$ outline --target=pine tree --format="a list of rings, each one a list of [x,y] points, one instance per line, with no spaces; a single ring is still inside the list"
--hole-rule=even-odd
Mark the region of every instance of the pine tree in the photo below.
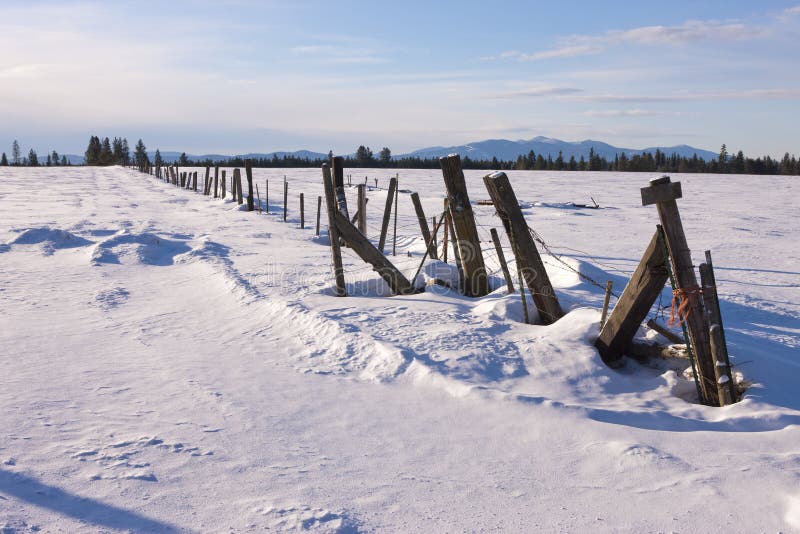
[[[28,164],[33,167],[39,166],[38,158],[37,154],[34,149],[30,149],[28,157]]]
[[[108,137],[105,137],[102,142],[100,155],[99,162],[102,165],[111,165],[114,159],[110,141]]]
[[[154,158],[154,166],[159,167],[163,165],[163,160],[160,153],[159,149],[156,149],[156,150]]]
[[[371,166],[374,160],[373,153],[369,147],[365,147],[364,145],[360,145],[356,152],[356,162],[359,167],[366,167]]]
[[[46,166],[50,167],[51,165],[52,167],[52,159],[50,154],[48,154],[47,157],[46,162]]]
[[[62,155],[61,162],[61,166],[66,166],[70,165],[69,161],[67,159],[66,155]]]
[[[91,136],[89,143],[84,155],[85,163],[87,165],[100,165],[100,157],[102,150],[101,143],[99,137],[95,136]]]
[[[379,154],[379,160],[382,166],[388,166],[391,162],[391,150],[387,147],[383,147]]]
[[[0,159],[0,166],[7,166],[9,165],[7,157],[5,151],[4,153],[3,151],[2,156]]]
[[[145,168],[149,163],[149,159],[147,153],[146,148],[142,140],[140,138],[136,145],[134,153],[134,159],[137,165],[142,172]]]
[[[130,152],[128,143],[127,138],[123,138],[121,142],[121,147],[122,163],[126,166],[130,164]]]
[[[728,161],[728,154],[727,149],[725,143],[721,147],[720,152],[718,158],[718,168],[719,172],[724,172],[727,167]]]
[[[18,142],[16,139],[13,141],[12,148],[12,154],[13,164],[15,165],[19,165],[20,163],[21,154],[20,151],[20,147]]]
[[[51,155],[52,157],[52,161],[54,166],[59,166],[60,164],[60,158],[57,152],[54,149]]]

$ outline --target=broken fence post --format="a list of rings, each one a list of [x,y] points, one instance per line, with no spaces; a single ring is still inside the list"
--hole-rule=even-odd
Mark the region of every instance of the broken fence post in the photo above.
[[[515,290],[512,278],[507,265],[497,230],[491,227],[490,232],[496,251],[501,268],[507,285],[508,293],[514,293]],[[447,232],[447,228],[445,227],[445,236],[444,240],[445,244],[445,249],[446,251]]]
[[[495,172],[484,177],[484,181],[497,213],[501,220],[508,234],[517,263],[523,274],[524,279],[539,313],[540,318],[544,324],[550,324],[558,320],[564,315],[529,228],[525,220],[517,199],[506,174],[502,172]]]

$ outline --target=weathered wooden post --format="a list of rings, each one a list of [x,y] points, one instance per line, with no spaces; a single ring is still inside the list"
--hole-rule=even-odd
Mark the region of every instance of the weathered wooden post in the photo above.
[[[348,211],[347,202],[344,186],[344,175],[343,170],[344,158],[340,156],[334,156],[332,159],[332,174],[335,193],[339,212],[349,220],[350,216]]]
[[[541,258],[512,187],[505,173],[497,172],[484,177],[484,181],[497,213],[501,219],[506,230],[518,265],[522,272],[541,319],[546,324],[550,324],[556,321],[564,315]]]
[[[639,264],[607,320],[603,325],[595,344],[604,362],[612,368],[618,368],[624,366],[624,356],[642,322],[663,289],[669,277],[666,265],[666,249],[659,232],[655,232]]]
[[[226,197],[226,170],[222,170],[221,176],[221,180],[220,187],[221,185],[220,197],[223,199],[227,198]]]
[[[463,290],[466,296],[479,297],[488,294],[489,290],[488,280],[473,212],[468,195],[460,158],[456,153],[439,159],[443,174],[449,202],[449,209],[454,231],[452,238],[457,245],[465,278]]]
[[[197,185],[198,179],[198,173],[199,172],[195,171],[193,173],[193,178],[192,187],[195,192],[198,190],[198,183]]]
[[[720,406],[736,402],[737,394],[733,380],[725,338],[712,264],[707,262],[700,265],[699,269],[701,280],[703,299],[708,321],[710,325],[711,349],[715,362],[715,367],[718,392],[721,384],[725,384],[723,388],[728,390],[724,396],[720,395],[720,399],[726,402]],[[706,251],[706,259],[710,262],[710,251]],[[718,336],[716,341],[713,336]]]
[[[265,204],[266,212],[269,213],[269,180],[265,178]]]
[[[366,186],[365,184],[358,184],[357,188],[358,198],[357,226],[358,230],[364,235],[366,236],[366,196],[365,192]]]
[[[449,209],[449,202],[448,198],[444,198],[444,205],[446,216],[445,220],[449,227],[454,260],[456,264],[459,280],[459,289],[463,287],[465,282],[465,276],[459,250],[456,243],[455,239],[452,238],[455,234],[453,223],[453,219]]]
[[[512,278],[507,265],[497,230],[494,228],[490,228],[490,233],[495,247],[499,262],[507,284],[508,293],[513,293],[515,291]],[[445,237],[447,230],[445,226]],[[446,236],[445,238],[445,249],[446,247]]]
[[[396,182],[394,204],[394,218],[393,241],[393,256],[396,256],[397,231],[398,209],[399,182],[399,173],[396,173],[395,182]]]
[[[260,214],[262,211],[262,205],[258,188],[257,183],[255,183],[255,188],[257,204],[257,209]]]
[[[701,393],[701,401],[705,404],[713,406],[719,405],[715,381],[714,361],[711,352],[708,330],[709,326],[706,320],[701,297],[701,290],[698,285],[692,262],[691,255],[682,225],[676,199],[681,198],[682,194],[680,182],[672,183],[668,175],[650,181],[650,186],[641,189],[642,205],[655,204],[659,215],[672,265],[676,286],[675,293],[681,302],[681,309],[685,310],[682,319],[686,324],[696,361]]]
[[[249,159],[245,161],[245,169],[246,177],[248,184],[247,211],[254,211],[253,181],[251,161]]]
[[[326,204],[329,222],[328,230],[334,271],[336,294],[338,296],[346,296],[346,287],[338,232],[335,225],[336,203],[334,187],[329,166],[326,163],[322,165],[322,176],[326,200]]]
[[[231,180],[231,191],[233,198],[234,201],[237,201],[238,197],[237,194],[236,179],[237,173],[237,169],[234,169]]]
[[[316,230],[315,235],[318,236],[320,235],[320,217],[321,209],[322,197],[318,196],[317,210],[316,221]]]
[[[284,176],[284,184],[283,207],[283,221],[286,222],[287,218],[288,195],[288,183]]]
[[[449,211],[447,208],[447,200],[445,197],[444,202],[444,210],[446,219],[443,231],[443,233],[442,262],[447,263],[448,261],[448,234],[450,225],[449,218],[450,218]]]
[[[213,184],[214,190],[214,194],[213,196],[215,199],[218,198],[218,188],[219,170],[219,166],[215,166],[214,171],[214,179]]]
[[[419,197],[418,193],[414,192],[410,195],[412,201],[424,241],[424,243],[428,244],[428,254],[433,259],[438,259],[437,253],[431,240],[431,236],[427,221]]]
[[[304,194],[300,193],[300,228],[304,229],[305,218],[304,215]]]
[[[397,180],[393,176],[390,180],[389,188],[385,205],[378,248],[381,253],[383,253],[390,220],[393,199],[397,185]]]
[[[600,327],[601,332],[607,318],[608,307],[609,308],[610,299],[612,292],[613,282],[610,280],[606,282],[604,300],[601,314]]]
[[[208,195],[209,194],[210,184],[210,166],[206,166],[205,169],[204,189],[203,193],[204,195]]]
[[[239,167],[234,170],[234,185],[236,192],[235,196],[238,204],[241,205],[244,203],[243,197],[241,177],[241,173]]]

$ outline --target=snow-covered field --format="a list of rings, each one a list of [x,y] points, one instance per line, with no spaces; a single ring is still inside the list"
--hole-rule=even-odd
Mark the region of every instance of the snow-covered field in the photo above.
[[[322,237],[315,237],[316,197],[322,193],[319,169],[255,169],[261,196],[269,178],[271,214],[247,213],[234,204],[177,188],[132,170],[117,168],[0,169],[0,531],[256,531],[274,529],[334,531],[456,531],[800,532],[800,188],[796,177],[673,175],[684,187],[679,205],[695,262],[712,249],[729,347],[736,370],[752,383],[742,402],[722,409],[695,404],[693,383],[663,365],[630,363],[619,372],[605,368],[592,344],[597,334],[603,290],[577,275],[577,271],[620,292],[656,228],[656,208],[641,206],[639,191],[655,174],[509,172],[529,223],[562,259],[544,257],[567,316],[549,327],[522,324],[519,294],[506,294],[487,230],[501,226],[491,207],[474,206],[496,290],[484,299],[468,299],[435,285],[417,296],[388,296],[382,281],[349,250],[344,252],[350,298],[334,297],[324,215]],[[406,191],[400,197],[396,264],[411,276],[425,250]],[[440,171],[399,171],[400,190],[419,192],[428,217],[440,214],[444,187]],[[377,240],[389,172],[357,169],[352,180],[380,186],[368,192],[368,237]],[[478,171],[466,172],[472,201],[488,198]],[[289,221],[281,221],[283,175],[289,182]],[[306,198],[306,229],[299,229],[298,195]],[[446,265],[428,262],[427,275],[447,273]],[[579,209],[569,203],[591,203],[591,195],[604,209]]]

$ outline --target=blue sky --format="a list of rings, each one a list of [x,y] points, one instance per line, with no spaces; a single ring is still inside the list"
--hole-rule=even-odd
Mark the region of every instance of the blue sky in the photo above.
[[[797,117],[800,110],[800,1],[550,1],[439,2],[279,1],[34,1],[2,0],[0,14],[0,151],[8,152],[15,137],[25,150],[83,153],[89,134],[143,138],[149,149],[184,150],[194,154],[306,149],[350,153],[360,144],[390,147],[395,154],[432,145],[452,145],[489,138],[522,139],[542,135],[569,140],[596,139],[631,148],[684,143],[717,151],[722,142],[749,155],[800,153]]]

